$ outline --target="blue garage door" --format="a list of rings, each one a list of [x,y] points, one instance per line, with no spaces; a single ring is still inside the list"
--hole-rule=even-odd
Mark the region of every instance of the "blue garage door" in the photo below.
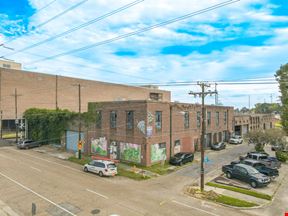
[[[66,131],[66,150],[70,151],[74,151],[74,152],[78,151],[78,132],[74,131]],[[84,140],[84,133],[81,133],[81,140]],[[84,146],[82,146],[82,151],[84,150]]]

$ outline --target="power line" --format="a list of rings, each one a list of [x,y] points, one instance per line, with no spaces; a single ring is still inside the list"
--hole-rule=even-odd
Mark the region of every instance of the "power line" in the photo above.
[[[49,3],[43,6],[42,8],[38,9],[36,13],[32,15],[34,16],[36,14],[40,13],[40,12],[48,7],[52,4],[58,0],[54,0]]]
[[[156,24],[151,26],[145,27],[135,31],[128,33],[112,38],[102,41],[91,44],[90,45],[75,49],[65,52],[51,56],[28,63],[27,65],[33,64],[47,60],[56,58],[74,53],[86,50],[95,47],[107,44],[126,38],[155,29],[164,26],[177,22],[184,20],[197,15],[202,14],[225,6],[241,1],[239,0],[229,0],[206,8],[175,18]]]
[[[84,0],[72,6],[58,14],[47,20],[42,23],[41,23],[36,26],[32,28],[32,30],[25,32],[20,36],[27,35],[29,33],[30,33],[36,30],[36,29],[41,27],[62,16],[68,12],[69,12],[80,6],[89,0]],[[17,39],[19,37],[15,37],[11,39],[3,43],[6,44],[7,44]]]
[[[103,15],[91,20],[84,23],[80,25],[74,27],[68,30],[56,35],[46,39],[39,42],[26,47],[4,56],[2,57],[6,57],[14,55],[20,52],[22,52],[36,47],[48,42],[52,41],[56,39],[64,36],[78,30],[83,28],[100,21],[106,18],[125,10],[144,1],[145,0],[138,0],[133,2],[132,2],[121,7]]]

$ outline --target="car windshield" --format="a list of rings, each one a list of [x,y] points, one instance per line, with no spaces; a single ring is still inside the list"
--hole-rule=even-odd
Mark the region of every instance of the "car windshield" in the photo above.
[[[114,164],[108,164],[107,167],[110,168],[116,168],[116,165]]]
[[[178,153],[174,155],[174,157],[179,158],[183,157],[184,154],[182,153]]]
[[[247,165],[246,170],[247,170],[249,174],[259,174],[259,171],[256,169],[252,167],[248,166]]]

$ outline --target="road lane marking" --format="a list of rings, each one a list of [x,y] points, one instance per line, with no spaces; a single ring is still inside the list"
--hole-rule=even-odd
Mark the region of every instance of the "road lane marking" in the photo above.
[[[108,199],[110,199],[106,196],[101,194],[89,189],[87,189],[85,190],[91,193],[95,194],[103,198]]]
[[[11,158],[4,155],[0,154],[0,157],[4,157],[2,158],[8,159],[14,161],[18,161],[15,159]]]
[[[55,164],[59,166],[61,166],[74,171],[83,173],[84,174],[82,169],[78,169],[70,167],[66,165],[45,159],[35,156],[25,153],[20,150],[10,149],[12,148],[3,147],[3,149],[11,150],[12,151],[16,152],[20,154],[23,154],[36,159],[44,161],[50,163]],[[101,181],[106,183],[108,182],[114,184],[116,183],[111,180],[107,179],[103,180],[105,179],[100,179],[100,177],[96,179],[99,181]]]
[[[52,201],[40,194],[34,191],[26,186],[25,186],[17,181],[4,174],[1,172],[0,171],[0,175],[16,184],[26,190],[34,194],[44,200],[52,204],[62,210],[73,216],[78,216],[74,214],[68,210],[64,208],[56,203]]]
[[[40,169],[30,166],[30,168],[35,170],[39,172],[42,172]]]
[[[220,215],[212,213],[213,212],[209,212],[205,210],[199,208],[193,207],[183,203],[173,200],[172,201],[172,202],[185,207],[193,209],[199,211],[203,212],[210,215],[216,216],[220,216]]]

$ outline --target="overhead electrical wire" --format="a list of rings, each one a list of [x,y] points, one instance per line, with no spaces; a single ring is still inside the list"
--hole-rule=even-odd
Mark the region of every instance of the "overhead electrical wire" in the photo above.
[[[145,0],[139,0],[132,2],[121,7],[110,12],[93,19],[81,24],[61,33],[46,39],[36,43],[28,46],[16,51],[9,54],[2,56],[5,57],[6,57],[14,55],[20,52],[22,52],[41,45],[48,42],[52,41],[56,39],[64,36],[78,30],[83,28],[100,21],[106,18],[125,10],[144,1]]]
[[[161,27],[177,22],[187,19],[194,16],[199,15],[222,7],[241,1],[239,0],[231,0],[220,3],[214,5],[188,14],[175,18],[153,25],[139,29],[135,31],[118,36],[102,41],[98,42],[82,47],[65,52],[34,61],[27,63],[27,65],[29,65],[48,60],[56,58],[74,53],[86,50],[95,47],[108,44],[113,42],[116,41],[136,35],[155,29]]]
[[[58,14],[47,20],[42,23],[39,24],[31,29],[31,30],[26,32],[21,35],[22,36],[26,35],[45,25],[58,18],[61,16],[62,16],[68,12],[69,12],[80,6],[89,0],[81,0],[83,1],[79,2],[76,4],[63,11]],[[10,43],[15,40],[19,38],[20,37],[15,37],[3,43],[3,44],[7,45],[6,44]]]

